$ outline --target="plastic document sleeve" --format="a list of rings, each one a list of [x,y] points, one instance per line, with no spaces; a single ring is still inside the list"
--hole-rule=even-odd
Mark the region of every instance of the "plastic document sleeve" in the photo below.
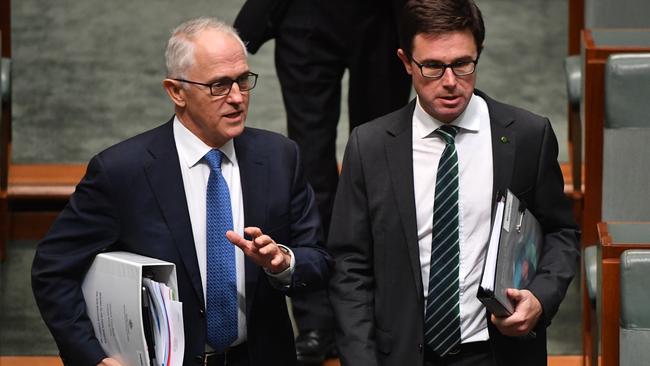
[[[505,194],[500,194],[497,198],[497,203],[482,275],[477,297],[493,315],[500,317],[510,316],[513,312],[514,308],[506,293],[507,288],[521,289],[526,288],[536,273],[543,237],[541,226],[538,221],[519,199],[507,189]]]

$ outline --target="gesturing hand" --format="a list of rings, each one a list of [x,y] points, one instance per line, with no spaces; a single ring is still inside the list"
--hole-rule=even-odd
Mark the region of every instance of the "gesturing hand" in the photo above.
[[[227,231],[226,236],[229,241],[243,250],[244,254],[253,260],[257,264],[265,268],[272,273],[280,273],[289,267],[291,262],[291,256],[279,247],[269,236],[262,233],[261,229],[254,227],[248,227],[243,230],[245,234],[252,238],[252,240],[247,240],[242,236],[231,230]]]

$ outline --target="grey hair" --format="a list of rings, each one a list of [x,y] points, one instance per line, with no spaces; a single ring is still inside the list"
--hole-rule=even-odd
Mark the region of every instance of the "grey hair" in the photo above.
[[[239,36],[236,30],[231,26],[215,18],[205,17],[199,17],[185,22],[176,27],[173,31],[166,48],[165,57],[167,73],[167,77],[174,78],[185,78],[188,70],[195,63],[193,38],[202,31],[212,29],[234,37],[241,45],[245,55],[247,55],[246,46]]]

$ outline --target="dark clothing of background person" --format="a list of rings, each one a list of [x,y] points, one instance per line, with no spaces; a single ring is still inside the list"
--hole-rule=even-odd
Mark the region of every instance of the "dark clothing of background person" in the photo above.
[[[235,27],[253,54],[268,39],[275,38],[275,62],[287,116],[288,136],[298,143],[308,180],[314,189],[325,232],[327,235],[338,178],[338,168],[336,156],[336,139],[341,103],[341,82],[346,68],[349,73],[348,101],[350,129],[401,107],[409,100],[411,81],[396,55],[398,45],[397,28],[397,15],[405,0],[247,0],[235,22]],[[315,329],[332,329],[333,316],[324,291],[293,297],[294,314],[301,333]]]

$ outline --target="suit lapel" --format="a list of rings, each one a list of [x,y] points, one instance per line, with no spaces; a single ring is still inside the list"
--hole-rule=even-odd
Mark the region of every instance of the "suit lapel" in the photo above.
[[[152,156],[151,162],[144,167],[151,188],[156,198],[163,216],[167,224],[197,296],[202,301],[199,303],[204,303],[202,285],[191,226],[182,177],[179,167],[179,160],[173,136],[173,120],[160,127],[160,132],[153,140],[148,149]]]
[[[234,142],[239,167],[244,209],[244,227],[251,226],[262,226],[266,221],[268,199],[269,179],[267,159],[260,151],[261,145],[256,144],[255,137],[251,130],[247,128]],[[246,303],[247,314],[251,311],[260,268],[246,256],[245,263],[245,273],[246,283],[245,287],[246,295]]]
[[[493,161],[493,188],[492,203],[491,207],[494,209],[497,192],[503,192],[510,187],[514,166],[514,162],[516,143],[516,134],[513,128],[510,128],[514,122],[512,116],[506,115],[498,103],[479,91],[475,92],[487,102],[490,117],[492,141]]]
[[[417,292],[423,299],[423,288],[419,257],[419,247],[417,237],[416,209],[414,199],[413,165],[412,150],[412,117],[416,101],[412,101],[407,107],[403,108],[393,124],[387,128],[388,136],[385,141],[385,146],[388,164],[388,169],[398,208],[401,222],[406,238],[410,261]]]

